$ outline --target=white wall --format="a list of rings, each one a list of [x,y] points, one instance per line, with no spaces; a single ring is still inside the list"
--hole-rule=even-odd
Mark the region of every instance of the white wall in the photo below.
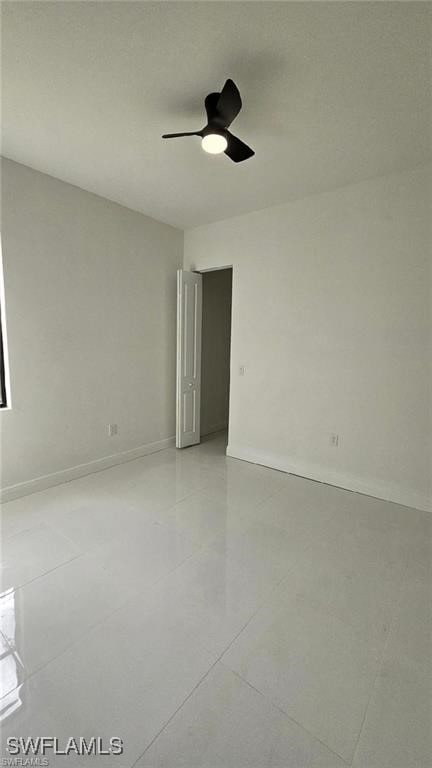
[[[292,203],[186,231],[184,267],[200,269],[233,264],[233,294],[229,452],[233,455],[424,509],[431,507],[431,294],[430,169],[416,169],[339,189]],[[340,434],[340,448],[329,447],[330,433]],[[247,366],[245,377],[239,377],[239,365]]]
[[[230,356],[232,270],[216,270],[203,274],[202,331],[201,384],[201,435],[206,435],[228,426],[229,398]]]
[[[181,264],[183,252],[183,232],[11,161],[2,162],[2,237],[12,409],[1,413],[2,447],[2,485],[8,487],[121,452],[137,450],[175,435],[175,376],[176,270]],[[119,436],[107,436],[107,423],[118,423]],[[33,490],[44,485],[37,482],[19,490]],[[71,475],[63,472],[57,479],[66,479]]]

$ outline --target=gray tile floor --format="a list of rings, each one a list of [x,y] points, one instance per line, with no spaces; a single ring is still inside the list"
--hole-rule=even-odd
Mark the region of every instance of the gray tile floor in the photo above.
[[[6,736],[57,736],[63,743],[71,736],[119,736],[125,744],[122,757],[50,757],[50,766],[102,765],[106,768],[330,768],[428,768],[432,767],[431,560],[432,515],[226,458],[223,435],[181,452],[171,449],[2,505],[1,673],[3,692],[1,711],[4,748]]]

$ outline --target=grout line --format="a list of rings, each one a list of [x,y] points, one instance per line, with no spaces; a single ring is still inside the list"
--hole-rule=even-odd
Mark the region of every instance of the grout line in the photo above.
[[[8,589],[6,589],[0,593],[0,598],[11,591],[13,592],[17,592],[38,580],[69,564],[70,563],[83,557],[86,553],[82,552],[76,554],[69,559],[38,575],[27,581],[22,583],[15,586],[12,586]]]
[[[144,750],[138,757],[132,765],[131,768],[137,765],[138,762],[162,733],[184,705],[191,697],[195,691],[207,677],[212,670],[219,662],[222,663],[225,669],[230,669],[222,662],[222,658],[256,615],[261,609],[263,607],[265,600],[276,588],[280,582],[278,583],[269,588],[268,592],[263,600],[247,621],[236,634],[215,660],[214,662],[188,695],[149,743]],[[206,647],[205,650],[209,653],[214,653]]]
[[[208,676],[215,666],[219,663],[227,670],[236,676],[267,701],[272,706],[283,714],[285,717],[293,722],[312,738],[319,742],[330,752],[339,758],[346,766],[350,765],[347,761],[332,749],[319,738],[310,732],[302,725],[289,715],[283,710],[268,699],[262,692],[257,689],[239,674],[226,665],[222,659],[253,619],[262,608],[264,604],[264,600],[254,612],[248,620],[227,645],[207,671],[190,692],[153,738],[131,766],[131,768],[134,768],[171,722]],[[269,591],[268,596],[278,586],[281,582],[277,583]]]
[[[90,624],[84,633],[43,664],[27,674],[27,670],[22,662],[21,663],[26,674],[20,684],[21,685],[78,644],[91,633],[95,631],[106,621],[110,619],[119,611],[123,609],[130,600],[126,600],[94,623]],[[268,599],[281,583],[288,578],[290,570],[279,580],[269,587],[263,594],[262,599],[256,609],[239,631],[216,659],[215,664],[218,662],[265,604]],[[166,579],[178,569],[200,552],[207,549],[211,549],[212,545],[218,536],[208,542],[197,546],[191,553],[163,575],[159,576],[155,581],[147,585],[144,592],[151,591],[161,582]],[[13,592],[18,592],[28,585],[81,558],[92,555],[92,551],[83,551],[65,562],[16,587],[11,588]],[[202,486],[190,492],[170,506],[159,511],[165,514],[188,498],[197,493],[202,492],[206,486]],[[75,547],[75,543],[43,517],[34,527],[38,527],[42,523],[60,535]],[[252,507],[255,512],[282,489],[278,488]],[[157,524],[170,530],[178,530],[154,518],[148,520],[149,525]],[[206,647],[200,646],[209,653],[215,652]],[[131,461],[144,460],[148,457],[140,457]],[[12,651],[16,651],[15,647],[6,642]],[[128,508],[137,510],[137,506],[128,505]],[[133,591],[129,599],[133,599],[133,595],[138,594]],[[103,566],[97,566],[103,574]],[[117,500],[117,497],[113,497],[109,494],[110,499]],[[251,517],[251,526],[256,521]],[[107,471],[113,468],[108,468],[100,472]],[[157,452],[171,449],[167,448]],[[70,483],[75,482],[71,479]]]
[[[55,661],[72,648],[78,645],[83,640],[95,631],[106,621],[110,620],[116,613],[125,608],[125,606],[139,594],[142,594],[140,590],[129,593],[129,598],[122,602],[94,623],[90,624],[84,632],[60,651],[43,664],[27,674],[20,684],[21,685]],[[196,550],[175,566],[169,571],[159,577],[144,588],[144,593],[149,592],[164,579],[173,573],[178,568],[186,562],[196,554]],[[84,553],[63,565],[65,565],[90,553]],[[8,643],[12,651],[18,654],[16,648]],[[98,565],[97,567],[103,575],[104,568]],[[33,582],[42,577],[40,576],[23,586]],[[21,664],[26,672],[24,664],[19,657]],[[19,586],[14,592],[24,588]],[[46,573],[52,573],[56,568]],[[209,653],[208,649],[202,648],[208,652]]]
[[[135,766],[152,745],[159,737],[182,708],[208,676],[215,666],[219,663],[255,691],[286,717],[339,758],[347,765],[351,765],[327,745],[268,698],[238,673],[232,669],[223,661],[223,657],[256,616],[272,598],[272,593],[276,591],[278,587],[286,581],[295,566],[293,565],[282,578],[264,590],[261,600],[253,613],[212,664],[146,747],[132,765]],[[132,590],[126,600],[93,624],[89,626],[83,634],[47,662],[27,676],[24,680],[28,679],[46,667],[65,653],[78,644],[121,610],[139,594],[150,594],[157,586],[161,582],[167,579],[187,562],[195,557],[201,552],[211,546],[212,541],[201,544],[196,544],[191,540],[194,549],[191,553],[172,568],[144,587],[143,592]],[[382,668],[384,657],[395,621],[401,600],[403,586],[405,583],[408,566],[406,563],[398,594],[393,600],[393,613],[389,622],[389,631],[377,661],[377,671],[373,681],[353,755],[354,760],[370,703],[378,677]],[[159,511],[159,515],[164,514],[170,510],[175,508],[185,500],[199,493],[210,496],[212,488],[211,481],[207,482],[188,492],[174,503]],[[84,551],[27,582],[16,587],[12,587],[12,591],[18,592],[35,581],[87,555],[91,556],[92,552]],[[251,504],[254,513],[267,504],[266,503],[284,490],[284,485],[282,481],[269,495],[255,505]],[[43,522],[50,528],[75,547],[74,542],[65,534],[42,517],[41,521],[25,530],[31,530]],[[182,530],[156,518],[149,518],[147,523],[160,525],[171,530],[176,530],[189,538],[187,530]],[[222,469],[211,470],[215,473],[215,481],[219,481],[226,476]],[[146,455],[121,463],[143,462],[153,454]],[[172,452],[173,447],[166,447],[153,453]],[[92,473],[108,472],[119,465],[115,465]],[[63,484],[80,482],[83,478],[75,478]],[[121,504],[120,498],[109,494],[109,498]],[[240,461],[230,457],[226,457],[230,463]],[[137,506],[128,504],[128,508],[139,510]],[[252,516],[249,524],[253,525],[256,520]],[[309,551],[312,546],[311,542],[305,551]],[[233,507],[233,512],[242,511]],[[6,641],[11,650],[16,650]],[[50,489],[45,489],[39,492],[43,493]],[[103,566],[97,566],[103,572]],[[208,653],[215,653],[207,648]],[[25,532],[20,530],[16,535]],[[270,473],[276,471],[269,468]]]
[[[180,710],[206,678],[215,666],[221,661],[222,657],[239,636],[258,610],[259,608],[257,610],[244,626],[239,631],[230,642],[226,648],[221,652],[207,671],[198,682],[179,706],[149,743],[144,750],[138,757],[130,768],[134,768],[138,762],[162,733]],[[226,665],[223,666],[227,669]],[[207,652],[209,652],[207,648]]]
[[[149,749],[179,712],[187,701],[191,698],[194,693],[207,677],[219,661],[221,659],[217,658],[192,689],[186,697],[164,724],[141,753],[132,764],[130,768],[134,768]]]
[[[100,619],[94,623],[89,625],[84,633],[78,637],[46,662],[32,671],[28,673],[23,663],[21,662],[25,673],[24,677],[20,684],[21,685],[72,648],[91,633],[97,629],[103,622],[111,618],[127,604],[129,600],[126,600],[119,605]],[[92,555],[91,551],[86,550],[78,553],[73,557],[66,561],[24,583],[10,588],[14,594],[27,586],[41,579],[59,569],[81,558]],[[170,570],[160,576],[154,581],[147,585],[145,591],[150,591],[160,582],[167,578],[185,563],[196,555],[202,550],[208,548],[209,542],[201,545],[196,545],[190,555],[186,557],[178,563]],[[51,530],[58,534],[69,543],[76,547],[76,544],[66,535],[41,514],[41,519],[34,525],[24,531],[20,531],[7,538],[12,538],[35,528],[45,525]],[[186,494],[176,501],[159,512],[166,513],[191,496],[202,491],[205,486],[199,486]],[[172,531],[179,530],[176,528],[168,525],[155,518],[149,518],[148,523],[150,526],[156,524]],[[16,653],[16,648],[5,638],[7,645],[12,652]],[[119,501],[121,500],[109,493],[107,497],[111,500]],[[143,456],[135,459],[131,459],[129,463],[133,461],[145,460],[148,456]],[[128,504],[129,509],[137,510],[138,508],[132,504]],[[108,472],[113,466],[97,472]],[[168,447],[154,453],[158,453],[171,449]],[[76,478],[66,482],[71,483],[82,478]],[[103,575],[104,570],[102,566],[98,566]],[[187,537],[189,535],[184,531],[179,531]],[[131,591],[130,596],[136,593]]]
[[[350,766],[350,763],[321,739],[293,717],[290,715],[283,709],[269,698],[262,691],[257,688],[239,673],[227,665],[222,661],[219,662],[224,666],[224,668],[233,674],[257,693],[273,708],[279,712],[292,722],[309,736],[320,743],[327,750],[333,754],[342,761],[345,765]]]
[[[351,766],[355,759],[366,719],[370,704],[375,690],[376,684],[384,664],[385,655],[395,622],[398,614],[398,610],[401,604],[403,587],[405,586],[406,575],[408,571],[408,563],[406,563],[403,576],[401,579],[398,596],[395,598],[394,603],[393,613],[389,623],[389,630],[381,652],[380,658],[377,664],[377,669],[370,691],[359,732],[354,749]]]
[[[387,637],[382,647],[380,658],[377,664],[377,671],[371,686],[370,693],[363,718],[358,737],[356,741],[351,762],[349,762],[313,733],[309,731],[299,722],[271,700],[264,694],[240,674],[227,665],[223,660],[224,656],[238,637],[255,617],[265,606],[268,596],[271,600],[271,593],[276,591],[289,577],[291,571],[277,582],[269,591],[257,609],[239,632],[229,644],[220,656],[219,660],[223,666],[237,676],[266,699],[283,714],[312,737],[317,740],[330,751],[343,761],[347,766],[351,766],[354,760],[369,705],[377,679],[382,667],[385,651],[388,644],[391,633],[391,628],[394,624],[397,608],[400,604],[401,594],[408,566],[406,564],[399,589],[399,594],[394,601],[394,608]],[[310,549],[307,546],[306,550]]]
[[[137,591],[133,590],[125,601],[96,621],[88,626],[85,632],[78,637],[46,662],[32,671],[26,674],[20,685],[21,685],[78,644],[89,635],[95,631],[106,621],[110,619],[118,612],[124,608],[136,595],[141,594],[141,589]],[[144,589],[144,594],[149,593],[161,582],[166,579],[179,568],[203,549],[206,545],[197,546],[190,554],[178,563],[170,570],[160,576],[154,581],[148,584]],[[91,551],[86,551],[46,572],[26,583],[15,588],[11,588],[13,592],[18,592],[29,584],[34,582],[72,562],[86,556],[92,556]],[[96,565],[103,576],[105,569],[101,565]],[[12,651],[17,653],[16,649],[6,640],[8,645]],[[26,669],[20,658],[20,662],[26,673]],[[203,648],[206,652],[210,653],[209,649]],[[161,523],[157,523],[166,529]],[[148,524],[155,524],[155,520],[154,522]]]
[[[23,533],[26,533],[41,525],[41,523],[45,523],[45,519],[42,516],[34,521],[30,522],[28,528],[27,526],[15,532],[4,535],[2,531],[1,532],[2,525],[0,525],[0,531],[1,535],[2,547],[4,550],[4,543]],[[4,504],[2,503],[0,507]]]

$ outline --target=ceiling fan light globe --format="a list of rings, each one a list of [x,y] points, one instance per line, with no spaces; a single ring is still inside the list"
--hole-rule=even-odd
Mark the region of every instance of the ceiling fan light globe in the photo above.
[[[228,145],[227,140],[222,134],[213,133],[209,133],[202,138],[202,147],[205,152],[212,154],[218,154],[223,153],[226,149]]]

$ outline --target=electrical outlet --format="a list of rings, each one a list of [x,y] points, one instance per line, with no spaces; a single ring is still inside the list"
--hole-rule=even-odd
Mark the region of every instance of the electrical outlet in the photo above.
[[[340,439],[338,434],[331,434],[330,437],[330,446],[335,447],[335,448],[339,447],[339,441]]]
[[[118,434],[118,425],[114,423],[115,424],[108,424],[108,436],[112,437]]]
[[[239,369],[239,374],[240,376],[244,376],[245,374],[245,366],[240,366]]]

